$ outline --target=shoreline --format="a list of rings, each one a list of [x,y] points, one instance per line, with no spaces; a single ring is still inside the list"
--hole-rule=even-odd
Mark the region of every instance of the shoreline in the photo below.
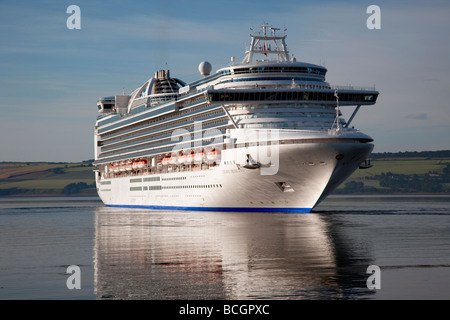
[[[449,197],[450,199],[450,194],[448,193],[398,193],[396,194],[340,194],[330,195],[324,200],[335,198],[335,199],[340,198],[400,198],[405,197],[403,198],[412,197],[426,198],[429,197]]]
[[[101,201],[100,197],[96,196],[80,196],[82,195],[74,196],[55,196],[47,195],[45,196],[31,196],[9,197],[0,197],[0,202],[13,202],[40,201],[71,201],[75,200],[84,201]]]

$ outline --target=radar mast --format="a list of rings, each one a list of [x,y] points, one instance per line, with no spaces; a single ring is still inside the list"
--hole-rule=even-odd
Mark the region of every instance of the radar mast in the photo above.
[[[287,36],[285,33],[283,35],[279,35],[275,34],[281,29],[272,27],[273,26],[268,24],[264,23],[259,27],[263,30],[258,32],[253,32],[250,34],[251,38],[251,42],[249,50],[246,51],[246,55],[242,63],[251,63],[253,60],[253,54],[261,54],[267,57],[269,54],[278,55],[278,60],[282,62],[286,62],[290,61],[289,54],[286,44],[285,40]],[[270,32],[267,30],[270,29]]]

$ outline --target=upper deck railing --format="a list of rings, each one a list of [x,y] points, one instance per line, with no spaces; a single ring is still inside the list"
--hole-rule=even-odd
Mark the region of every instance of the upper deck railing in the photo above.
[[[342,85],[335,85],[331,86],[331,89],[338,90],[352,90],[369,91],[376,91],[376,89],[375,85],[371,87],[354,86],[350,85],[340,86]]]

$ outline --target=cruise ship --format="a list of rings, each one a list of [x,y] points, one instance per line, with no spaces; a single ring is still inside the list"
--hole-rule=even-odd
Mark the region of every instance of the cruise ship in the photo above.
[[[366,167],[365,162],[373,148],[373,139],[350,125],[361,106],[375,105],[379,92],[373,88],[331,86],[325,79],[327,70],[324,66],[297,61],[290,53],[286,44],[287,33],[264,23],[258,31],[251,31],[251,41],[243,60],[239,62],[233,56],[228,66],[211,73],[212,65],[205,60],[199,64],[199,80],[187,83],[173,76],[169,70],[160,70],[129,95],[119,95],[100,98],[97,103],[99,113],[95,126],[95,177],[98,194],[106,206],[172,210],[255,212],[309,212],[357,169]],[[345,107],[352,107],[352,114],[346,121],[340,111]]]

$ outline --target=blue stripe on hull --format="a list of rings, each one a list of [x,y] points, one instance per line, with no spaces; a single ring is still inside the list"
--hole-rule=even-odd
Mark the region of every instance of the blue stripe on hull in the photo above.
[[[172,206],[143,205],[105,205],[109,207],[130,208],[152,209],[155,210],[177,210],[200,211],[205,211],[228,212],[272,212],[295,213],[309,213],[311,210],[311,208],[273,208],[247,207],[194,207]]]

